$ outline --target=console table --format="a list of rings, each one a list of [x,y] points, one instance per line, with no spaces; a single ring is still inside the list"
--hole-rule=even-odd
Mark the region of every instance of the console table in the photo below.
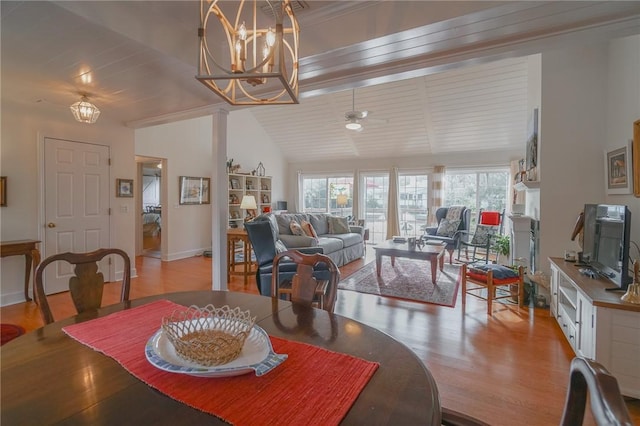
[[[37,244],[41,241],[37,240],[14,240],[10,241],[4,241],[0,242],[0,257],[21,255],[25,256],[25,277],[24,292],[26,301],[30,301],[32,300],[29,296],[29,284],[32,265],[34,270],[40,262],[40,253]]]
[[[640,399],[640,381],[638,377],[637,369],[640,364],[640,305],[621,301],[620,297],[625,293],[608,291],[604,289],[612,287],[613,283],[602,278],[590,278],[580,273],[575,263],[567,262],[562,258],[551,257],[550,261],[551,271],[551,315],[555,317],[569,343],[576,354],[596,361],[603,365],[617,380],[623,395]]]

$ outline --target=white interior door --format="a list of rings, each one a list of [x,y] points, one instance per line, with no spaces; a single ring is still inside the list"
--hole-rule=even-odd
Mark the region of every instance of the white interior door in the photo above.
[[[45,208],[45,257],[64,252],[87,252],[109,246],[109,146],[104,146],[49,138],[45,138],[44,146]],[[50,294],[68,290],[68,280],[73,271],[71,266],[62,261],[45,269],[45,292]],[[100,268],[105,277],[105,281],[110,280],[108,262],[106,258]]]

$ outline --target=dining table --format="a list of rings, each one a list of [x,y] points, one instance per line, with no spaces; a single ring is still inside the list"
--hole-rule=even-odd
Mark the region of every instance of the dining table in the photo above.
[[[162,294],[126,301],[64,319],[27,333],[2,346],[0,353],[1,406],[0,421],[3,425],[26,424],[227,424],[223,418],[202,411],[169,396],[141,380],[125,368],[125,364],[71,337],[73,328],[110,319],[154,304],[169,303],[187,307],[194,305],[201,307],[209,304],[247,310],[255,317],[255,324],[265,331],[270,339],[282,343],[291,342],[306,347],[321,348],[323,354],[336,354],[373,365],[372,373],[338,423],[346,425],[406,424],[441,425],[441,408],[436,384],[428,369],[410,348],[387,334],[355,320],[340,315],[274,298],[230,291],[188,291]],[[260,381],[281,370],[302,380],[311,370],[291,371],[296,364],[289,358],[264,376],[258,377],[251,372],[237,379]],[[267,386],[264,397],[273,398],[274,408],[299,400],[300,394],[279,391],[271,397]],[[315,406],[315,410],[330,410],[342,397],[337,391],[333,395],[331,391],[321,395],[323,403]],[[198,383],[234,387],[234,378],[197,378]],[[249,392],[241,397],[247,404],[259,394]],[[143,355],[137,368],[150,369]],[[247,420],[236,424],[261,424],[256,412],[256,423]],[[166,373],[171,379],[179,380],[180,374]],[[317,365],[322,365],[324,359],[316,359]],[[352,379],[343,376],[345,385]],[[101,335],[102,326],[94,334]],[[126,324],[121,331],[128,333]]]

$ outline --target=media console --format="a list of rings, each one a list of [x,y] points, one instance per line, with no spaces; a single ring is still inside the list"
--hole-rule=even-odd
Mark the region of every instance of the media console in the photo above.
[[[561,258],[551,257],[550,261],[551,271],[551,299],[550,312],[556,319],[576,355],[595,360],[604,366],[617,380],[623,395],[640,399],[640,332],[640,305],[624,302],[619,299],[623,293],[606,291],[611,286],[611,282],[600,277],[592,278],[581,274],[575,263],[565,261]]]

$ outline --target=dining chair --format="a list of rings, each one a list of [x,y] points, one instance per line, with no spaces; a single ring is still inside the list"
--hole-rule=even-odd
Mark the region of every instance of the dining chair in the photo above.
[[[319,253],[311,254],[304,254],[296,250],[289,250],[276,255],[273,261],[273,267],[271,289],[271,297],[276,298],[285,297],[295,303],[312,306],[332,312],[337,298],[337,288],[340,277],[339,269],[333,261],[327,256]],[[296,266],[295,272],[287,279],[281,279],[279,264],[285,261],[293,262]]]
[[[563,411],[560,426],[574,426],[583,424],[586,407],[590,406],[593,419],[598,426],[634,426],[615,377],[608,372],[600,363],[581,357],[575,357],[570,363],[570,380]],[[465,414],[442,407],[441,409],[442,419],[441,424],[447,426],[479,426],[488,424]],[[587,405],[587,393],[590,399]]]
[[[54,255],[47,258],[38,265],[35,276],[36,299],[45,324],[51,324],[54,320],[44,289],[43,274],[46,267],[55,262],[64,261],[74,266],[74,274],[69,280],[69,291],[78,314],[91,310],[95,310],[101,307],[104,284],[104,275],[98,271],[98,262],[110,255],[118,255],[123,259],[124,263],[120,301],[129,300],[130,284],[130,259],[125,251],[115,248],[103,248],[87,253],[75,253],[67,252]]]

